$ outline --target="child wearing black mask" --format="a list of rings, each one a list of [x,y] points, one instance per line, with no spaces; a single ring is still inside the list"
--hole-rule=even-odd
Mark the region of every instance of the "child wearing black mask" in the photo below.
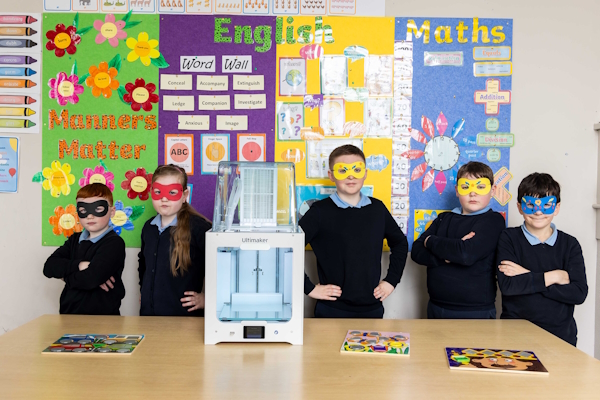
[[[119,315],[121,302],[125,295],[125,290],[121,277],[124,266],[125,254],[125,244],[122,238],[109,228],[109,221],[115,214],[112,193],[108,187],[100,183],[93,183],[78,190],[76,210],[79,220],[67,211],[60,217],[67,220],[62,223],[85,228],[82,232],[72,234],[48,259],[44,266],[44,275],[49,278],[61,279],[66,283],[60,298],[60,314]]]

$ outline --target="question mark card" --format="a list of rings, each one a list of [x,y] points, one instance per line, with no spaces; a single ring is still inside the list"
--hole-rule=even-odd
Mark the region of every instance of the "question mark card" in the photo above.
[[[277,131],[279,140],[301,140],[300,130],[304,125],[304,108],[303,103],[293,103],[277,102]]]
[[[391,136],[391,130],[392,98],[369,98],[366,103],[364,120],[367,131],[366,136],[387,137]]]
[[[324,95],[342,95],[348,85],[347,66],[347,60],[345,56],[322,56],[321,59],[320,69],[321,83],[321,93]]]
[[[369,55],[365,60],[365,86],[369,91],[369,96],[392,96],[393,86],[393,78],[394,74],[393,65],[393,56],[385,56]]]
[[[344,134],[345,113],[344,100],[340,98],[324,98],[320,114],[320,126],[323,128],[325,136],[343,136]]]
[[[306,94],[306,60],[302,58],[281,58],[279,72],[280,85],[279,86],[280,96],[297,96]]]

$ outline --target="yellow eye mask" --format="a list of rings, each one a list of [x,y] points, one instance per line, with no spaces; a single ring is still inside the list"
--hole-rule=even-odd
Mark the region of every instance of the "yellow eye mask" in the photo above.
[[[480,195],[487,195],[491,190],[491,181],[487,178],[480,178],[472,179],[460,178],[458,181],[457,190],[459,195],[463,196],[473,192]]]
[[[345,163],[338,163],[334,164],[332,172],[334,176],[337,180],[343,180],[351,176],[355,177],[357,179],[362,179],[365,175],[366,171],[365,167],[365,163],[361,161],[349,164]]]

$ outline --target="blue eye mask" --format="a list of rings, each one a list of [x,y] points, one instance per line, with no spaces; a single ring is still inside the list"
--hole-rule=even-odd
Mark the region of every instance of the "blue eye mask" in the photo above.
[[[555,196],[550,196],[539,198],[528,196],[523,196],[521,200],[521,207],[522,211],[526,214],[534,214],[538,211],[540,211],[544,214],[553,214],[556,208],[557,200]]]

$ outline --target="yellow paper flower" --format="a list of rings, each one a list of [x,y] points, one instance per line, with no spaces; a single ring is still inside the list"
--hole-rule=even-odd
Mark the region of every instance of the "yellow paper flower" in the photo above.
[[[131,38],[127,38],[126,44],[128,48],[133,50],[128,54],[127,59],[129,62],[133,62],[140,58],[141,62],[146,66],[150,65],[152,59],[159,58],[160,54],[157,48],[159,44],[158,40],[153,39],[149,41],[149,35],[145,32],[140,32],[137,39]]]
[[[70,194],[71,190],[70,185],[73,185],[75,181],[75,176],[69,172],[71,172],[71,166],[66,163],[61,166],[60,161],[53,161],[50,168],[47,167],[43,169],[42,174],[45,179],[42,184],[45,190],[50,190],[52,196],[58,198],[61,193],[66,196]]]

